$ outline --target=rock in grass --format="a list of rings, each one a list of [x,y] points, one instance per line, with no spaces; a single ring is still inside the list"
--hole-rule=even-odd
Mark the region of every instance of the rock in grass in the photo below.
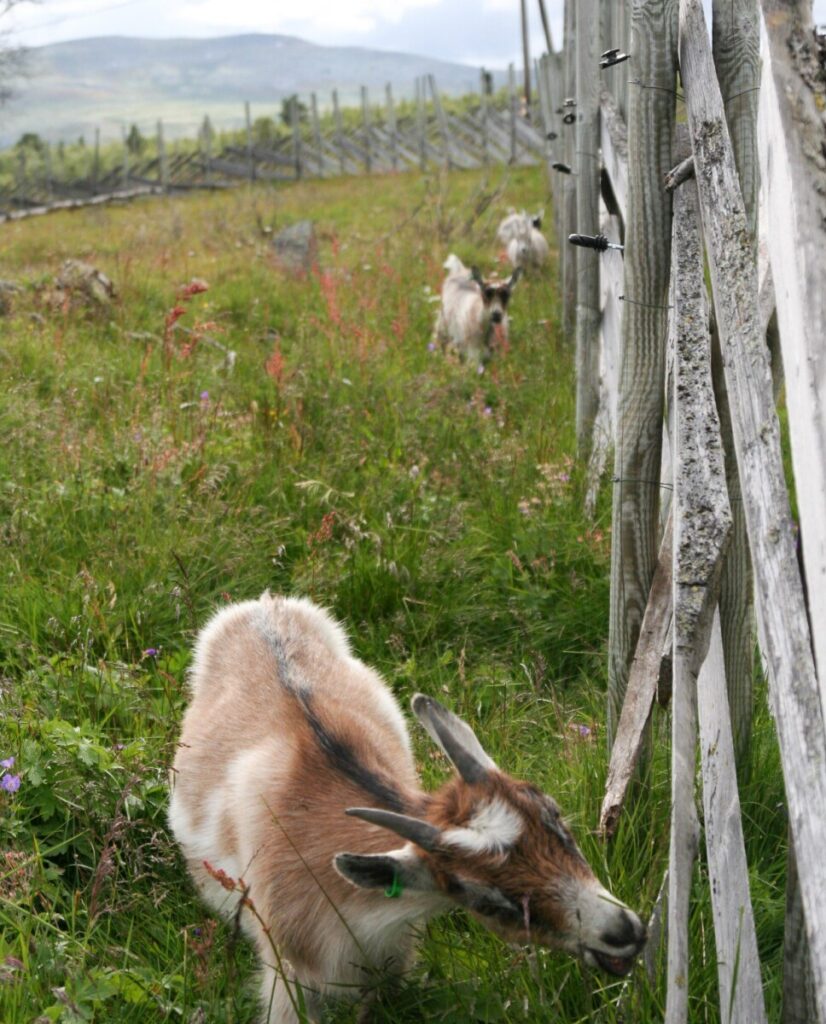
[[[63,307],[67,302],[73,304],[77,303],[99,308],[109,306],[117,293],[111,281],[102,271],[90,264],[80,260],[68,259],[64,263],[59,274],[55,278],[51,286],[43,292],[42,299],[48,306]]]
[[[279,262],[287,269],[296,271],[300,270],[309,271],[317,261],[317,242],[313,222],[309,220],[301,220],[283,230],[273,239],[272,244]]]

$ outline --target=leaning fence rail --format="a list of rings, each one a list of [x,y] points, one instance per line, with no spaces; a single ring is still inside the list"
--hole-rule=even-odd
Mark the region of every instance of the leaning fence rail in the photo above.
[[[822,341],[826,320],[826,171],[823,166],[826,41],[814,31],[804,0],[712,0],[713,47],[700,0],[565,0],[563,49],[539,61],[541,102],[560,247],[563,318],[583,339],[590,330],[591,310],[579,298],[593,267],[598,266],[600,305],[599,359],[577,358],[577,423],[580,452],[590,451],[588,500],[591,506],[611,448],[614,452],[611,626],[608,711],[612,754],[600,826],[608,837],[616,828],[645,739],[650,710],[673,689],[672,838],[667,882],[667,1022],[686,1023],[692,983],[686,938],[689,888],[700,834],[694,783],[700,779],[722,1019],[750,1024],[766,1020],[734,764],[749,743],[752,696],[753,615],[768,679],[785,780],[791,844],[784,966],[784,1024],[826,1023],[826,835],[826,431],[826,366]],[[770,350],[775,294],[802,542],[797,544],[783,469],[775,401],[781,374]],[[592,138],[600,139],[601,210],[596,216],[590,208]],[[576,29],[584,11],[589,28],[600,25],[602,59],[594,61]],[[675,122],[677,102],[685,103],[689,132]],[[758,52],[761,12],[766,43],[760,68]],[[578,57],[576,91],[565,71]],[[757,177],[762,181],[762,214],[757,216]],[[572,234],[596,251],[567,245]],[[708,266],[712,294],[706,295],[703,266]]]

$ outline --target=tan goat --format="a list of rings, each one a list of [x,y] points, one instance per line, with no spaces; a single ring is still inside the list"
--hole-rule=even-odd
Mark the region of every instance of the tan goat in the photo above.
[[[412,699],[413,712],[458,773],[434,793],[420,787],[403,714],[380,677],[352,655],[346,635],[325,611],[308,601],[264,595],[258,600],[232,605],[218,612],[198,636],[190,679],[191,696],[175,761],[170,823],[201,893],[212,907],[230,917],[236,915],[257,947],[263,970],[263,998],[268,1024],[295,1024],[302,1002],[309,1020],[317,1020],[325,997],[356,997],[376,968],[401,973],[411,961],[415,926],[439,912],[461,905],[509,942],[535,942],[565,950],[615,975],[626,975],[646,938],[640,919],[602,887],[580,853],[553,800],[531,784],[512,779],[497,768],[467,725],[431,698],[418,694]]]
[[[504,344],[508,339],[508,321],[507,310],[512,292],[522,271],[517,269],[507,281],[483,279],[479,270],[475,267],[468,269],[455,254],[450,254],[444,264],[447,274],[442,286],[441,301],[433,336],[444,349],[449,348],[457,352],[461,358],[477,368],[483,368],[491,357],[494,332],[498,332]]]
[[[505,247],[507,256],[512,265],[527,270],[540,267],[547,262],[549,255],[549,246],[541,231],[543,210],[534,215],[529,215],[524,210],[520,213],[512,212],[502,220],[497,230],[497,238]]]

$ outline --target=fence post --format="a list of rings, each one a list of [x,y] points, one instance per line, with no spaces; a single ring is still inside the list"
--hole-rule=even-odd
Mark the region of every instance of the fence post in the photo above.
[[[168,191],[168,176],[166,155],[162,120],[158,119],[157,124],[158,174],[158,181],[164,194]]]
[[[634,653],[657,558],[659,523],[659,478],[661,463],[665,351],[671,254],[671,196],[663,190],[664,175],[670,170],[676,106],[677,0],[643,0],[633,6],[632,44],[636,85],[628,95],[628,163],[629,187],[625,236],[622,335],[614,469],[609,657],[608,736],[612,743],[626,689],[629,665]]]
[[[205,115],[201,129],[201,139],[202,155],[204,167],[205,181],[207,186],[211,188],[212,182],[212,137],[213,133],[210,119],[208,115]]]
[[[490,161],[489,142],[489,108],[487,90],[487,73],[483,67],[480,72],[481,82],[480,111],[482,143],[482,158],[483,166],[487,167]]]
[[[758,89],[760,80],[758,0],[714,0],[712,11],[714,60],[723,100],[749,226],[754,244],[755,260],[757,252],[757,197],[759,182],[756,141]],[[722,364],[720,357],[715,360],[716,384],[723,428],[729,491],[734,517],[734,530],[723,571],[720,600],[720,608],[728,687],[736,752],[739,759],[748,743],[751,730],[753,694],[752,666],[753,660],[753,578]]]
[[[325,173],[325,158],[323,152],[323,147],[318,110],[317,98],[314,91],[311,95],[311,111],[312,127],[317,159],[318,173],[321,178]]]
[[[295,94],[291,97],[290,106],[290,116],[292,131],[292,137],[293,159],[295,173],[297,181],[302,178],[302,151],[299,120],[298,96]]]
[[[334,88],[332,96],[335,131],[335,142],[339,155],[339,160],[340,172],[343,176],[346,168],[343,140],[343,129],[341,111],[339,106],[338,91]]]
[[[439,123],[443,141],[445,166],[450,170],[454,165],[452,158],[450,140],[450,135],[447,121],[441,101],[434,75],[428,74],[428,80],[434,104],[434,109]]]
[[[93,161],[92,176],[92,188],[94,193],[98,192],[100,173],[100,128],[96,126],[95,131],[95,137]]]
[[[251,113],[249,101],[245,101],[244,105],[245,115],[246,141],[246,149],[248,165],[248,175],[251,182],[256,180],[256,170],[254,157]]]
[[[559,109],[559,127],[563,149],[563,162],[572,171],[563,178],[561,194],[560,236],[559,241],[562,269],[562,317],[564,334],[569,337],[575,334],[575,320],[577,267],[583,254],[567,242],[568,235],[576,230],[576,218],[577,158],[575,142],[575,130],[564,119],[572,110],[561,105]],[[564,47],[562,55],[562,91],[561,104],[568,100],[575,102],[575,62],[577,19],[577,6],[575,0],[566,0],[564,12]]]
[[[46,186],[47,201],[53,200],[53,173],[51,147],[50,143],[46,142],[44,153],[45,164]]]
[[[387,124],[388,130],[390,136],[391,154],[391,164],[393,171],[398,171],[398,142],[397,127],[391,83],[386,83]]]
[[[122,167],[121,177],[123,189],[127,189],[129,180],[129,157],[128,138],[126,126],[122,124],[122,142],[123,146]]]
[[[372,146],[369,111],[368,94],[367,86],[361,85],[361,95],[362,115],[364,130],[365,164],[365,170],[369,175],[372,171]]]
[[[576,38],[576,149],[577,153],[576,232],[592,235],[599,233],[600,141],[599,110],[599,21],[598,0],[579,0],[578,17],[590,30],[578,32]],[[576,426],[577,452],[581,460],[587,458],[592,441],[593,429],[599,402],[600,255],[584,250],[578,257],[576,291]]]
[[[509,110],[510,148],[510,156],[509,160],[510,164],[515,164],[517,157],[517,134],[516,127],[518,98],[517,98],[515,82],[515,69],[512,62],[508,68],[508,88]]]
[[[426,169],[427,161],[425,126],[425,110],[424,79],[420,77],[416,77],[416,86],[417,120],[420,168],[423,173]]]

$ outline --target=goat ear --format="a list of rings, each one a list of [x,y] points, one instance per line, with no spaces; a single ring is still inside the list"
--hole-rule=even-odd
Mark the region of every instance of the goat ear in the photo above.
[[[414,713],[430,736],[454,765],[462,778],[469,783],[481,781],[486,778],[489,771],[498,769],[496,764],[484,750],[470,727],[455,715],[432,698],[419,693],[412,698],[411,706]]]
[[[480,288],[484,288],[484,280],[482,276],[478,267],[474,265],[471,268],[471,276],[472,280],[476,282],[480,287]]]
[[[367,855],[348,853],[339,853],[334,857],[333,864],[339,874],[358,888],[371,889],[386,889],[390,895],[399,895],[406,889],[417,891],[431,891],[436,888],[431,872],[424,860],[407,847],[400,850],[391,851],[385,854]]]
[[[507,283],[509,289],[513,290],[523,273],[523,268],[519,265],[514,271],[509,279]]]

